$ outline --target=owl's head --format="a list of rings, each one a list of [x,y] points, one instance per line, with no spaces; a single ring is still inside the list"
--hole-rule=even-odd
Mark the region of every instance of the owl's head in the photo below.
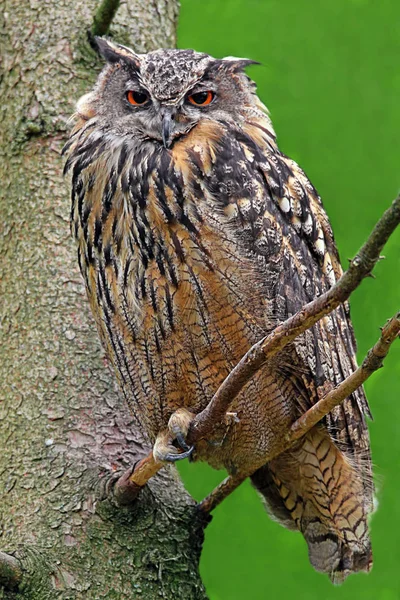
[[[78,114],[86,120],[96,116],[103,129],[115,136],[130,137],[153,142],[168,147],[191,130],[202,120],[208,120],[239,125],[251,114],[259,112],[264,108],[255,94],[255,84],[243,73],[246,65],[255,64],[252,60],[232,58],[215,59],[208,55],[190,50],[159,50],[145,54],[136,54],[130,49],[101,38],[95,38],[95,44],[99,53],[107,62],[92,92],[81,98],[77,107]]]

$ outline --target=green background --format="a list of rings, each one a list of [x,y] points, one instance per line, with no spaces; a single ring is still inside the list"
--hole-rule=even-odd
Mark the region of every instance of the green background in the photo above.
[[[400,72],[400,3],[396,0],[339,0],[318,2],[299,0],[181,0],[181,14],[178,35],[179,48],[191,47],[218,57],[229,55],[253,58],[264,66],[249,68],[249,74],[257,81],[259,94],[269,108],[282,150],[299,162],[319,191],[331,220],[343,263],[356,252],[381,214],[399,190]],[[275,598],[355,600],[400,600],[400,497],[399,493],[400,421],[400,343],[396,343],[380,371],[365,385],[374,416],[371,433],[379,506],[371,525],[375,563],[371,574],[352,576],[340,587],[334,587],[326,576],[314,572],[308,561],[306,545],[301,535],[287,531],[267,517],[256,494],[248,484],[243,485],[215,511],[213,520],[207,530],[201,569],[211,600],[262,599]],[[375,269],[376,279],[367,279],[352,297],[352,312],[361,358],[377,338],[380,326],[399,309],[400,232],[396,233],[385,249],[386,258]],[[184,464],[181,469],[189,491],[199,500],[224,476],[203,465]]]

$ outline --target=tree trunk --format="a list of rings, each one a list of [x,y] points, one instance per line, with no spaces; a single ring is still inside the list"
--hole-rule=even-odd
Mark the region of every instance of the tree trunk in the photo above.
[[[141,438],[105,364],[105,360],[88,307],[69,230],[69,202],[62,176],[61,152],[75,100],[89,89],[101,67],[85,40],[96,6],[95,0],[49,2],[33,0],[0,0],[4,21],[0,29],[1,42],[0,199],[0,382],[0,550],[18,557],[24,573],[17,591],[0,587],[0,598],[22,598],[33,600],[77,598],[96,599],[158,598],[194,600],[207,598],[197,572],[204,525],[172,468],[158,475],[140,495],[134,507],[120,508],[104,497],[104,483],[112,472],[132,465],[149,450]],[[111,30],[115,38],[141,52],[163,46],[174,47],[177,12],[177,0],[130,0],[120,8]]]

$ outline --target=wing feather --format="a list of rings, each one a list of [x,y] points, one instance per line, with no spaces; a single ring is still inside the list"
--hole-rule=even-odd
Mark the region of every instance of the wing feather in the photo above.
[[[256,219],[252,214],[252,237],[254,241],[253,250],[257,253],[259,246],[257,240],[262,237],[267,240],[279,237],[281,243],[276,245],[275,251],[279,258],[270,253],[263,267],[266,279],[274,287],[266,292],[270,323],[282,322],[299,310],[307,303],[328,290],[341,276],[342,270],[331,226],[317,191],[297,164],[280,152],[271,136],[265,135],[264,142],[260,145],[260,130],[253,138],[251,124],[236,138],[247,157],[251,154],[251,164],[253,171],[253,194],[252,205],[257,207],[259,213]],[[305,393],[299,394],[299,413],[303,411],[350,375],[357,368],[355,339],[349,311],[349,304],[345,303],[320,321],[313,327],[295,340],[295,362],[293,372],[299,388],[303,387]],[[331,436],[362,473],[369,511],[371,509],[373,492],[368,430],[366,420],[370,412],[363,388],[359,388],[327,416],[326,423]],[[302,373],[306,365],[308,373]]]

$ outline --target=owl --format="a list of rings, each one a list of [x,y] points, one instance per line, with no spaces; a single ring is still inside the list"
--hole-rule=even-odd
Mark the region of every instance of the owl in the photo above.
[[[225,418],[208,438],[189,449],[184,438],[193,417],[206,407],[216,390],[247,350],[274,328],[333,285],[342,272],[332,230],[318,194],[300,167],[279,150],[269,114],[244,69],[254,61],[229,57],[220,60],[192,50],[158,50],[145,55],[98,37],[95,45],[106,63],[93,89],[78,101],[73,131],[65,147],[66,169],[72,180],[71,226],[77,243],[78,260],[99,334],[133,415],[154,446],[154,455],[166,463],[188,456],[230,473],[249,476],[272,517],[288,528],[300,531],[307,542],[311,565],[339,583],[351,572],[370,570],[372,559],[367,520],[372,508],[373,491],[367,422],[369,409],[362,389],[357,390],[289,450],[273,459],[274,449],[293,421],[356,369],[355,342],[347,304],[343,305],[317,323],[260,370],[236,398]]]

